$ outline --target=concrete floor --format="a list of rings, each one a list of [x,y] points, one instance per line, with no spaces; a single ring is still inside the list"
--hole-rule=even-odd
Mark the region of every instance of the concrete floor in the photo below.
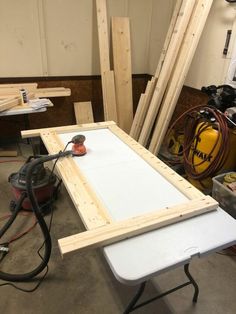
[[[49,274],[37,291],[30,294],[19,291],[9,286],[0,287],[1,300],[0,305],[0,313],[9,314],[27,313],[42,314],[46,313],[55,314],[67,313],[74,314],[114,314],[122,313],[129,301],[136,291],[136,287],[128,287],[121,284],[115,279],[100,250],[94,250],[81,253],[73,253],[62,260],[57,245],[57,239],[67,235],[76,233],[83,229],[82,224],[64,187],[62,187],[59,198],[55,204],[55,208],[51,233],[53,244],[52,255],[49,264]],[[193,292],[191,285],[165,298],[136,311],[134,313],[161,314],[232,314],[236,313],[236,300],[235,296],[236,286],[236,257],[213,254],[207,258],[193,260],[190,269],[200,288],[199,302],[194,306],[191,301]],[[2,270],[16,273],[28,271],[38,264],[39,260],[36,252],[42,242],[40,231],[37,225],[29,234],[11,245],[9,253],[0,265]],[[9,210],[9,202],[12,198],[10,186],[7,180],[10,174],[19,170],[22,162],[11,162],[7,163],[0,163],[0,218]],[[161,292],[185,281],[186,279],[182,267],[160,276],[149,283],[143,298],[152,296],[157,292]],[[9,237],[32,224],[32,216],[24,217],[20,216],[17,222],[13,224],[7,235]],[[18,286],[30,289],[35,283],[19,283]],[[21,148],[25,156],[29,154],[29,146],[24,144]],[[24,160],[23,156],[15,158],[1,158],[0,160]]]

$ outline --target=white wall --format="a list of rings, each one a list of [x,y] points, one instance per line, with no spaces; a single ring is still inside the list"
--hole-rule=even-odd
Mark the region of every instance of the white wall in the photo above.
[[[0,36],[1,40],[0,59],[0,77],[60,76],[81,75],[95,75],[100,73],[95,0],[0,0]],[[108,16],[129,16],[131,21],[132,59],[132,67],[133,73],[147,73],[154,75],[176,0],[107,0]],[[234,28],[233,40],[236,36],[236,5],[231,5],[223,0],[214,0],[213,5],[188,75],[185,84],[200,89],[203,85],[218,84],[224,83],[233,47],[231,41],[231,49],[226,59],[222,54],[227,30]]]
[[[192,87],[199,88],[199,90],[202,86],[211,85],[218,85],[224,83],[231,56],[231,51],[230,49],[226,58],[223,53],[226,38],[227,30],[232,30],[236,19],[236,5],[227,3],[225,0],[214,0],[212,7],[203,32],[187,77],[185,84]],[[231,40],[231,44],[235,41],[236,29],[234,29]]]
[[[73,75],[92,75],[100,73],[95,4],[95,0],[0,0],[0,36],[1,40],[0,59],[0,77],[54,76]],[[170,18],[174,0],[107,0],[109,16],[129,16],[131,20],[132,54],[133,73],[147,73],[153,70],[156,66]]]

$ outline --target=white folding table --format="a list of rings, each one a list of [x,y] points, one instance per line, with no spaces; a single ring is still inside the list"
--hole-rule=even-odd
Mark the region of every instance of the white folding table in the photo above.
[[[88,183],[109,212],[113,220],[120,221],[135,216],[140,215],[173,205],[185,202],[188,198],[166,179],[134,151],[144,149],[132,139],[131,146],[121,140],[112,127],[107,129],[98,124],[99,129],[94,130],[89,127],[78,127],[74,126],[57,128],[61,132],[51,129],[26,131],[22,136],[41,136],[50,154],[55,153],[58,148],[57,140],[52,136],[56,134],[64,147],[78,132],[86,136],[87,155],[81,157],[77,157],[73,159],[75,163],[82,172]],[[168,294],[187,285],[192,284],[195,289],[193,301],[197,302],[198,292],[198,286],[189,272],[189,264],[193,258],[204,256],[230,246],[236,243],[236,221],[221,209],[219,209],[144,234],[104,247],[103,252],[116,278],[121,282],[128,285],[140,285],[137,294],[128,306],[124,313],[129,313],[139,306],[137,302],[145,287],[145,282],[161,273],[183,265],[186,274],[189,280],[175,288],[168,291],[160,296]],[[57,165],[63,181],[72,179],[63,167],[63,161],[58,161]],[[72,197],[76,187],[75,180],[69,184],[65,183],[75,205],[77,201],[76,196]],[[123,135],[125,140],[128,135]],[[144,151],[144,155],[150,153]],[[70,191],[71,185],[74,191]],[[69,144],[68,149],[72,149]],[[174,174],[170,172],[170,176]]]
[[[188,265],[193,257],[200,257],[233,245],[236,241],[236,221],[219,207],[217,210],[150,232],[108,246],[103,249],[106,258],[116,278],[121,282],[128,285],[134,285],[141,284],[138,294],[125,313],[129,313],[134,306],[142,292],[146,281],[159,274],[185,264],[185,271],[190,281],[195,287],[194,301],[197,301],[198,289],[188,270]],[[89,153],[83,158],[77,158],[76,161],[96,193],[102,200],[114,220],[121,220],[160,208],[185,201],[187,197],[180,192],[163,177],[159,175],[124,143],[114,135],[106,130],[81,132],[87,137],[86,143]],[[77,133],[59,134],[64,145]]]

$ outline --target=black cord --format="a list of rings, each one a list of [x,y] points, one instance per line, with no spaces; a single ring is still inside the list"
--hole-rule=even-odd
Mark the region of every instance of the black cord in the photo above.
[[[60,157],[58,157],[55,161],[52,168],[50,177],[49,178],[49,182],[51,178],[55,169],[55,167]],[[64,148],[62,152],[65,152],[69,144],[73,142],[71,141],[69,141]]]
[[[31,289],[26,289],[18,286],[10,282],[5,282],[7,283],[0,284],[0,287],[5,286],[11,286],[14,288],[23,292],[30,293],[36,291],[42,283],[46,277],[49,271],[49,267],[47,263],[46,268],[46,270],[44,274],[39,280],[35,286]],[[50,200],[51,208],[51,215],[48,228],[50,234],[52,223],[54,210],[53,207],[54,194],[53,194]],[[41,249],[44,247],[45,243],[45,240],[40,247],[37,252],[40,258],[43,260],[43,256],[40,253]],[[62,180],[61,179],[57,185],[56,190],[58,190],[61,184]],[[6,255],[7,253],[5,255],[4,254],[0,260],[0,263]]]
[[[60,157],[64,157],[71,154],[71,151],[66,151],[67,146],[72,142],[68,142],[63,151],[57,154],[49,156],[42,157],[33,161],[30,165],[27,172],[26,181],[26,187],[28,196],[31,202],[32,208],[40,226],[44,237],[44,242],[40,247],[37,252],[40,257],[42,261],[39,266],[32,271],[28,273],[24,274],[11,274],[0,272],[0,279],[8,281],[13,281],[17,282],[22,281],[28,281],[36,276],[46,268],[46,271],[37,284],[33,289],[26,289],[18,287],[10,282],[0,284],[0,286],[4,286],[9,285],[15,288],[24,292],[32,292],[36,290],[40,285],[46,276],[49,270],[48,263],[51,253],[51,241],[50,232],[52,223],[53,215],[53,208],[51,208],[51,216],[49,226],[45,223],[41,213],[40,208],[37,202],[32,184],[32,175],[34,170],[39,164],[44,163],[51,160],[56,159],[56,160],[51,171],[49,181],[53,173],[57,162]],[[17,216],[18,206],[16,212],[13,219],[7,222],[4,227],[1,231],[2,236],[10,226]],[[62,180],[60,180],[49,202],[52,206],[53,199],[57,194],[58,190],[61,186]],[[40,252],[43,247],[45,247],[44,256],[42,256]],[[24,199],[22,195],[22,200],[20,200],[20,206]],[[6,254],[4,254],[0,261],[4,258]]]
[[[44,243],[45,247],[44,256],[41,263],[37,267],[31,271],[27,273],[23,274],[10,274],[0,271],[0,279],[7,281],[19,282],[22,281],[28,281],[42,272],[47,265],[51,254],[51,239],[49,231],[46,223],[41,213],[37,200],[35,196],[34,191],[32,184],[32,175],[35,168],[39,165],[46,162],[57,158],[64,157],[71,154],[70,150],[65,152],[61,152],[57,154],[49,156],[42,157],[31,162],[27,170],[26,181],[26,187],[28,196],[31,202],[32,208],[37,219],[45,240]]]

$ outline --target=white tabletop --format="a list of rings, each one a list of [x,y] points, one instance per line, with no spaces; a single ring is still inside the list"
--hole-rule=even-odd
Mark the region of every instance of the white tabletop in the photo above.
[[[0,116],[5,116],[18,115],[27,114],[43,112],[47,111],[47,107],[52,107],[53,105],[51,101],[49,100],[48,99],[49,103],[50,104],[45,107],[40,108],[36,109],[29,106],[31,105],[27,104],[19,105],[4,111],[0,112]]]
[[[86,136],[87,155],[75,159],[78,165],[94,190],[106,207],[113,219],[118,221],[173,205],[185,202],[187,198],[149,165],[139,156],[110,131],[105,129],[80,132]],[[236,242],[236,221],[219,208],[218,210],[154,231],[105,247],[104,254],[114,274],[119,281],[128,284],[137,284],[151,277],[176,266],[186,264],[193,256],[201,256],[228,246]],[[60,134],[60,138],[65,146],[76,133]]]

